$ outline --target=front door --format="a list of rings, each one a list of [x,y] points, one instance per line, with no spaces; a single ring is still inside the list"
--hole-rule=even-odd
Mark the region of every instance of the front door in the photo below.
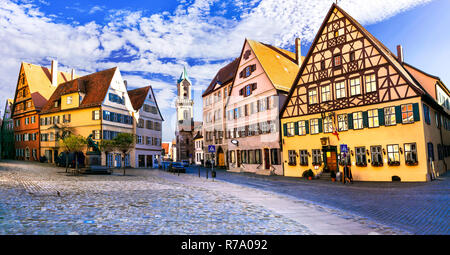
[[[225,153],[222,152],[218,153],[218,166],[223,166],[221,167],[225,166],[224,154]]]
[[[237,159],[236,163],[237,161],[237,167],[240,167],[241,159],[241,157],[240,150],[237,150],[236,153]]]
[[[153,159],[152,155],[147,155],[147,168],[152,168],[153,166]]]
[[[327,146],[329,147],[324,147],[324,150],[325,164],[328,168],[329,171],[337,172],[338,171],[337,156],[337,147],[335,146]]]
[[[270,153],[269,149],[264,149],[264,169],[268,170],[269,168],[270,170]]]

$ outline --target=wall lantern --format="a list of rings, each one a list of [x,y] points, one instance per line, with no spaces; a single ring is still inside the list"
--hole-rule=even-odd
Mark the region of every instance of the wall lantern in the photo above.
[[[308,150],[308,156],[311,157],[311,154]]]
[[[351,150],[351,155],[354,156],[354,152],[355,151]]]
[[[384,147],[383,150],[383,154],[386,155],[386,151]]]
[[[399,150],[402,155],[403,153],[402,146],[401,148],[400,146]]]
[[[369,156],[370,155],[369,150],[366,150],[367,156]]]
[[[322,146],[328,145],[329,143],[329,138],[327,137],[322,137],[324,138],[320,138]]]
[[[239,141],[234,139],[232,141],[231,139],[231,143],[234,145],[238,146],[239,145]]]

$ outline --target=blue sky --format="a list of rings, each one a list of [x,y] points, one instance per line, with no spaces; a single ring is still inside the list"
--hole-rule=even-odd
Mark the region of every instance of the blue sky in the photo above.
[[[232,0],[228,1],[210,0],[121,1],[81,0],[66,1],[54,0],[0,0],[0,70],[1,106],[9,97],[13,97],[21,60],[49,67],[51,59],[58,59],[62,70],[74,69],[81,75],[112,67],[118,66],[130,87],[153,86],[159,104],[166,121],[163,125],[163,140],[168,141],[173,138],[175,122],[174,106],[176,81],[185,65],[194,84],[195,120],[201,120],[201,94],[219,69],[238,56],[245,38],[249,38],[281,47],[293,51],[294,39],[298,37],[302,38],[302,55],[306,54],[315,35],[333,0]],[[338,4],[363,25],[382,42],[395,53],[397,44],[403,44],[405,61],[431,74],[438,76],[448,85],[450,81],[450,75],[447,62],[450,57],[450,31],[450,0],[342,0]]]

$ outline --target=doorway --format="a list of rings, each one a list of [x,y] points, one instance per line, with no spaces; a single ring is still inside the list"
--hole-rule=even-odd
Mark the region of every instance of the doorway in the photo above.
[[[237,167],[240,167],[241,159],[241,155],[240,150],[237,150],[236,153],[237,159],[236,164],[237,162]]]
[[[218,166],[222,167],[225,166],[224,153],[223,149],[221,148],[223,147],[219,147],[218,150],[217,158]]]
[[[336,173],[337,173],[338,169],[337,158],[337,147],[335,146],[323,146],[323,153],[324,161],[326,168],[324,168],[329,170],[326,172],[330,172],[332,171]]]
[[[270,168],[270,150],[267,148],[265,148],[264,151],[264,169],[269,170]]]
[[[147,168],[152,168],[153,166],[153,156],[151,155],[147,155]]]

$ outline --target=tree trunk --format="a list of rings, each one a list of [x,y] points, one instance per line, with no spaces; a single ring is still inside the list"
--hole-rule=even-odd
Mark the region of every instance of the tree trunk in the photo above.
[[[125,152],[123,158],[123,163],[122,168],[123,166],[123,176],[125,176],[125,170],[126,172],[125,167],[125,154],[126,156]]]
[[[66,152],[66,174],[68,172],[69,164],[69,154],[70,153]]]
[[[78,173],[78,155],[79,154],[75,153],[75,170],[76,168],[75,173],[79,174]]]

